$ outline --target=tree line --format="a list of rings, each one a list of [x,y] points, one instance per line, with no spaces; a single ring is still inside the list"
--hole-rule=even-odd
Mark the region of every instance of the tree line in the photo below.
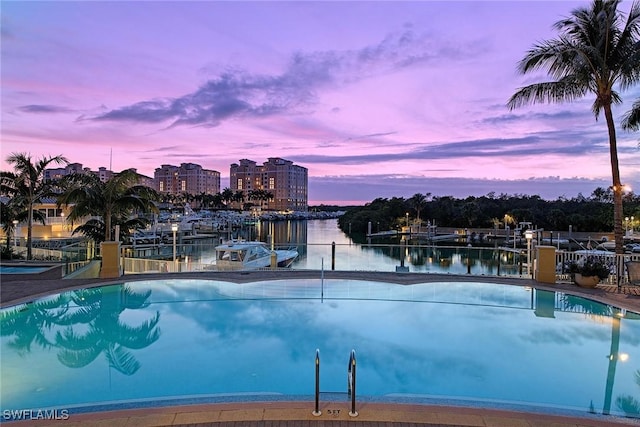
[[[451,196],[433,196],[429,193],[425,194],[417,193],[409,198],[398,197],[386,198],[378,198],[362,206],[350,207],[338,220],[339,228],[346,233],[367,233],[370,222],[372,232],[395,230],[406,224],[408,219],[412,224],[416,221],[428,222],[443,227],[470,228],[479,228],[512,227],[520,222],[530,222],[535,226],[549,230],[568,230],[570,225],[575,232],[610,232],[614,229],[613,202],[613,190],[598,187],[588,198],[582,195],[569,199],[562,197],[555,200],[545,200],[537,195],[511,195],[490,193],[480,197],[455,198]],[[628,228],[640,226],[640,196],[636,196],[632,191],[624,194],[624,212]]]

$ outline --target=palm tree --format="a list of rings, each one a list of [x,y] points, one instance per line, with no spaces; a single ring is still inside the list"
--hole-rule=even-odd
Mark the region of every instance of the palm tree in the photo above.
[[[14,220],[18,222],[23,222],[28,220],[28,210],[23,206],[19,206],[19,198],[13,198],[7,204],[0,202],[0,223],[2,224],[2,228],[6,236],[6,251],[9,255],[13,255],[10,248],[11,238],[14,234],[16,230],[16,224],[14,224]],[[33,210],[33,220],[46,225],[46,216],[38,210]]]
[[[421,211],[427,207],[427,198],[432,195],[429,193],[425,194],[417,193],[408,200],[410,204],[416,211],[416,216],[418,221],[420,221],[420,215]]]
[[[624,90],[637,83],[640,78],[640,3],[634,0],[625,23],[622,13],[617,10],[619,0],[593,0],[590,6],[575,9],[570,16],[557,22],[554,27],[561,33],[558,38],[536,44],[519,64],[519,71],[523,74],[545,69],[553,81],[536,83],[519,89],[507,102],[510,110],[526,104],[572,101],[591,93],[596,96],[591,110],[597,119],[603,109],[608,130],[614,201],[614,233],[617,253],[623,253],[622,204],[622,187],[619,170],[615,127],[611,105],[621,103],[621,98],[613,86]]]
[[[26,153],[13,153],[6,160],[8,164],[13,164],[15,172],[3,172],[1,180],[2,192],[8,194],[15,200],[17,204],[25,207],[27,211],[27,259],[32,260],[32,232],[34,216],[34,205],[47,197],[51,197],[55,195],[56,184],[52,181],[45,181],[44,176],[45,169],[52,163],[67,164],[68,160],[64,157],[60,156],[50,157],[43,157],[36,161],[32,161],[31,155]]]
[[[633,104],[632,108],[624,117],[622,126],[624,129],[636,131],[640,130],[640,99]]]
[[[58,205],[73,205],[68,216],[68,221],[79,221],[88,216],[97,217],[84,224],[88,227],[80,226],[79,230],[88,233],[90,228],[103,231],[104,241],[112,241],[114,225],[122,225],[123,230],[139,223],[143,219],[134,219],[134,223],[129,223],[131,215],[137,212],[146,213],[159,211],[153,202],[159,199],[157,192],[149,187],[141,185],[137,185],[138,175],[132,168],[118,174],[104,183],[95,174],[75,174],[69,175],[63,179],[66,189],[58,199]]]
[[[224,188],[221,194],[222,199],[225,204],[228,208],[229,203],[234,199],[234,194],[233,190],[228,187],[227,187],[225,188]]]

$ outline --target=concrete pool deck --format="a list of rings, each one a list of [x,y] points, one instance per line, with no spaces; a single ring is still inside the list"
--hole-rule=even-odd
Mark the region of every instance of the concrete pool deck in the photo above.
[[[38,420],[1,423],[6,425],[110,426],[170,426],[255,427],[259,426],[296,427],[339,427],[356,424],[365,427],[452,426],[538,427],[547,426],[561,427],[629,425],[640,426],[640,419],[628,419],[616,417],[571,417],[559,415],[469,407],[430,405],[387,404],[363,402],[356,405],[359,416],[349,417],[350,402],[320,402],[322,416],[312,416],[313,401],[291,402],[270,402],[228,403],[166,407],[78,414],[70,414],[69,419],[56,421]],[[228,281],[238,283],[268,280],[320,278],[320,272],[304,270],[277,270],[272,271],[167,273],[128,275],[115,279],[77,279],[14,277],[7,280],[0,276],[0,307],[7,307],[63,291],[142,280],[195,279]],[[529,279],[483,276],[440,274],[350,271],[324,271],[324,278],[378,281],[403,285],[434,282],[481,282],[533,287],[581,296],[640,313],[640,287],[599,286],[594,289],[585,289],[569,283],[541,284]]]

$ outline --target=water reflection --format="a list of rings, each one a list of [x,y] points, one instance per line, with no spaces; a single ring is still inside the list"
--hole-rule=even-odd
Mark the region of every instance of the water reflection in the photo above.
[[[140,364],[130,350],[138,350],[149,346],[159,339],[160,333],[158,325],[160,318],[159,312],[137,326],[131,326],[119,319],[126,310],[139,310],[147,307],[151,291],[139,292],[133,291],[128,285],[116,285],[106,287],[78,290],[0,311],[1,334],[5,339],[6,346],[25,358],[38,347],[47,350],[56,350],[58,361],[65,366],[72,368],[81,368],[87,366],[99,356],[104,355],[110,367],[125,375],[132,375],[140,368]],[[3,358],[10,357],[5,351]]]
[[[399,266],[407,266],[409,271],[422,272],[484,275],[522,275],[526,270],[526,253],[506,248],[484,248],[460,246],[419,246],[412,243],[408,246],[402,239],[378,239],[374,243],[355,241],[345,235],[337,226],[337,220],[295,220],[271,222],[263,221],[242,227],[234,232],[233,237],[268,242],[273,241],[275,248],[296,248],[300,256],[292,264],[293,269],[319,269],[386,271],[394,271]],[[187,257],[192,262],[207,265],[213,264],[215,259],[215,246],[220,243],[221,237],[212,238],[181,240],[177,241],[177,256],[183,259]],[[172,258],[172,244],[163,244],[150,248],[137,250],[137,257],[157,257],[167,259]],[[128,248],[128,256],[133,256],[133,250]]]
[[[638,417],[640,326],[638,314],[559,293],[486,283],[433,283],[409,286],[345,280],[296,280],[237,284],[211,281],[171,279],[76,291],[2,311],[2,409],[139,399],[158,399],[171,396],[249,393],[271,393],[312,396],[314,388],[313,358],[318,347],[322,354],[322,391],[345,392],[346,364],[351,349],[358,351],[358,387],[362,396],[418,396],[467,398],[541,405]],[[93,362],[102,354],[112,370],[125,374],[104,379]],[[37,378],[24,378],[33,371]]]

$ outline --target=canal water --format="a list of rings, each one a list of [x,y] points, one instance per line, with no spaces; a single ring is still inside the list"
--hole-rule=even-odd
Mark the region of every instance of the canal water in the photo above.
[[[512,251],[476,247],[416,244],[412,241],[405,245],[398,239],[363,239],[365,243],[354,241],[339,229],[336,218],[327,220],[300,220],[265,222],[245,226],[237,231],[236,237],[270,243],[272,235],[274,248],[279,249],[295,247],[299,251],[299,256],[292,265],[293,269],[358,271],[393,271],[404,268],[411,272],[421,272],[482,275],[503,275],[518,276],[526,272],[526,256]],[[178,251],[180,256],[188,256],[193,262],[213,264],[215,259],[215,245],[220,243],[220,239],[194,240],[192,244],[179,244]]]

